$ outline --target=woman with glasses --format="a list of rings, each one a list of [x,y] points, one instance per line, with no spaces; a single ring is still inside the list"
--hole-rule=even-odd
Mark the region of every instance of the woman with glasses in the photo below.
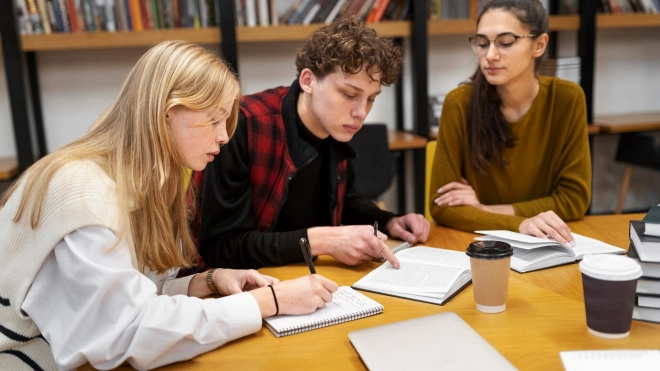
[[[431,180],[430,212],[437,223],[464,230],[506,229],[544,238],[551,237],[563,243],[574,243],[570,230],[564,222],[581,218],[589,207],[591,187],[591,165],[587,129],[585,96],[579,85],[555,77],[535,76],[536,67],[548,44],[548,15],[539,0],[492,0],[486,4],[477,20],[477,34],[468,40],[480,63],[470,82],[456,88],[446,96],[442,112]]]

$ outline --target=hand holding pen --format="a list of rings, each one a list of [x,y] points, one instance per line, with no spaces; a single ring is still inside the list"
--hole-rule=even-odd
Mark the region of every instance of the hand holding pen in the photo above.
[[[376,230],[376,238],[374,235],[374,230],[372,225],[348,225],[350,226],[326,227],[316,227],[307,229],[307,239],[310,245],[313,255],[328,255],[341,262],[351,266],[355,266],[366,262],[371,261],[375,258],[385,257],[393,267],[398,268],[399,264],[398,260],[384,242],[388,237],[384,234]]]
[[[300,238],[299,242],[303,255],[304,258],[309,268],[311,274],[316,274],[315,266],[314,265],[311,250],[309,243],[306,238],[302,237],[304,238]]]

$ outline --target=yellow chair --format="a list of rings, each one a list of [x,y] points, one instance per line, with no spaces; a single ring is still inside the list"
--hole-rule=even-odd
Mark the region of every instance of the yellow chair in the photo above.
[[[430,183],[433,165],[434,156],[435,154],[437,141],[428,141],[426,145],[426,158],[425,181],[425,194],[424,201],[425,199],[424,209],[424,213],[425,217],[428,221],[433,222],[433,219],[430,214],[430,202],[429,198],[430,190]]]

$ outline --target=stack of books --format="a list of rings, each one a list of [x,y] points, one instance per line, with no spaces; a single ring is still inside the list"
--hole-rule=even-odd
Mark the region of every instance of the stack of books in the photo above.
[[[545,59],[540,62],[539,73],[541,75],[550,76],[554,76],[580,84],[581,68],[581,64],[580,57],[562,57],[554,59]]]
[[[642,277],[638,280],[636,301],[633,314],[633,319],[660,323],[660,205],[655,205],[651,209],[641,221],[633,220],[630,221],[630,244],[628,252],[628,256],[637,260],[642,268]]]

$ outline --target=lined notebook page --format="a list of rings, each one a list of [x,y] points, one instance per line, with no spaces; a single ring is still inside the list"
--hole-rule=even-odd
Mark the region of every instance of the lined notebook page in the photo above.
[[[357,291],[347,286],[341,286],[333,295],[333,300],[324,307],[310,314],[294,316],[292,315],[283,315],[266,318],[264,320],[265,324],[275,336],[280,337],[357,319],[383,312],[383,306],[374,300]]]
[[[566,351],[560,352],[562,362],[566,371],[618,371],[623,370],[646,371],[656,371],[660,369],[660,350],[595,350],[593,351]]]

